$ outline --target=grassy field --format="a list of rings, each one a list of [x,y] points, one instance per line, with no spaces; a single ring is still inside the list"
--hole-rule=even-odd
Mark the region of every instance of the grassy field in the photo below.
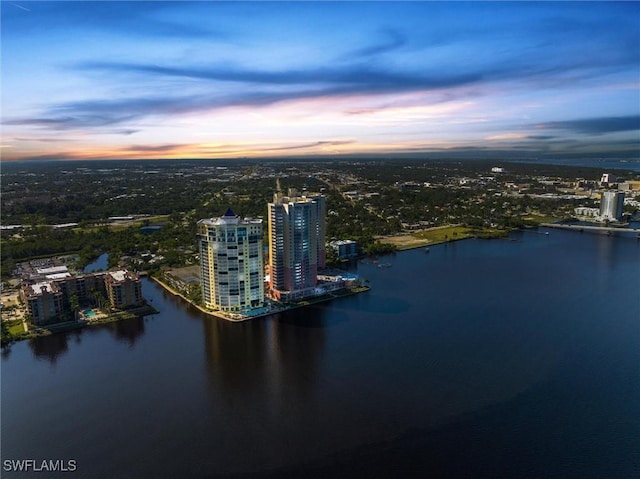
[[[381,243],[394,245],[400,250],[416,248],[473,237],[499,237],[506,236],[506,231],[487,228],[477,229],[461,226],[451,225],[426,229],[412,233],[379,238]]]
[[[14,320],[10,321],[7,321],[8,330],[11,335],[16,335],[20,334],[24,332],[24,329],[23,324],[21,320]]]
[[[547,223],[551,223],[555,222],[559,220],[559,218],[551,216],[540,215],[536,215],[530,214],[532,215],[524,216],[523,218],[526,222],[539,225],[540,224]]]

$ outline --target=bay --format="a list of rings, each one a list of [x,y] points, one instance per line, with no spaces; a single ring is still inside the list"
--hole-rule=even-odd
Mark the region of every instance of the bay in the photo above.
[[[14,344],[2,352],[2,459],[74,459],[78,466],[72,476],[89,478],[226,477],[638,477],[640,441],[640,242],[635,238],[541,230],[515,233],[505,240],[466,240],[397,254],[356,264],[351,269],[370,281],[369,292],[323,304],[238,324],[212,318],[188,307],[147,279],[142,293],[160,311],[157,315]],[[27,474],[3,471],[3,477],[31,477]]]

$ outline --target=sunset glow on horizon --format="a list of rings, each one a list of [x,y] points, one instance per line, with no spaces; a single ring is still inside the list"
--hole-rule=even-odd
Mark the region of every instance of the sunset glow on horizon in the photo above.
[[[251,157],[394,155],[533,157],[640,157],[640,4],[633,2],[497,2],[388,2],[60,2],[2,1],[2,138],[0,152],[2,160],[61,159],[231,158]]]

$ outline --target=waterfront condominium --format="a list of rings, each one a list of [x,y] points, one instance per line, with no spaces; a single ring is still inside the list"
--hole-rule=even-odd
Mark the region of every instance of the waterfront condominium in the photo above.
[[[269,277],[270,295],[278,300],[297,299],[315,294],[318,270],[325,267],[326,255],[325,246],[326,224],[326,204],[324,196],[317,194],[301,196],[294,190],[290,189],[287,197],[279,191],[275,193],[273,202],[268,204],[269,238]]]
[[[264,271],[262,250],[263,232],[261,219],[240,219],[229,208],[223,217],[200,220],[197,225],[201,268],[201,279],[203,303],[208,308],[225,312],[234,312],[241,313],[264,306]]]

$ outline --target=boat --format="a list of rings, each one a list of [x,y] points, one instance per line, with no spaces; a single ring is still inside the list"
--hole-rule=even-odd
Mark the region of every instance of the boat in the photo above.
[[[425,248],[424,251],[425,253],[429,253],[430,251],[430,249],[429,248]]]

